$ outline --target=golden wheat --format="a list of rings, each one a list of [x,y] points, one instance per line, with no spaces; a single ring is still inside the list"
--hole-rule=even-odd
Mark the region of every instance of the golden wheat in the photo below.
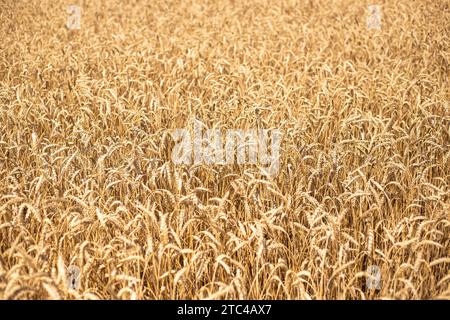
[[[226,0],[160,1],[129,0],[81,1],[18,0],[0,2],[0,241],[0,299],[450,299],[450,209],[449,198],[450,116],[449,112],[450,10],[447,0],[378,1],[383,13],[382,30],[366,29],[367,3],[353,0],[319,1]],[[170,133],[177,128],[193,130],[194,118],[208,129],[279,129],[282,133],[279,174],[269,177],[262,175],[257,165],[174,164],[171,155],[175,144]],[[80,30],[66,29],[66,5],[75,4],[82,8]],[[367,286],[371,265],[380,269],[380,288]]]

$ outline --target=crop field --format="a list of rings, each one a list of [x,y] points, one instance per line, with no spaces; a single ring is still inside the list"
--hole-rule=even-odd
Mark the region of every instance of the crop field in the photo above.
[[[0,299],[450,299],[450,3],[445,0],[380,0],[371,2],[351,0],[186,0],[100,0],[94,1],[0,0]],[[253,137],[239,140],[242,132]]]

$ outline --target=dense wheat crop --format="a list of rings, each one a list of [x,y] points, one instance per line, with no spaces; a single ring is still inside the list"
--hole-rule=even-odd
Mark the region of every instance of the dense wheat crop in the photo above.
[[[112,0],[71,2],[42,0],[1,0],[0,13],[0,298],[5,299],[111,299],[380,299],[450,299],[449,108],[450,4],[445,0],[377,1],[383,13],[381,30],[368,30],[366,23],[369,2],[352,0],[288,1],[176,0],[126,1]],[[277,129],[281,131],[280,166],[277,175],[263,176],[257,164],[176,164],[171,157],[175,142],[170,130],[181,128],[192,129],[195,118],[210,129]],[[74,3],[81,7],[81,29],[66,28],[66,6]],[[381,282],[377,288],[366,285],[371,266],[378,268]],[[66,280],[77,266],[80,271],[77,285]]]

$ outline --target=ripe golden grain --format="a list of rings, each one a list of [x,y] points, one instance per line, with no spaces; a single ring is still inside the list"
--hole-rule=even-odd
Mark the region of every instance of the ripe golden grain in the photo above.
[[[304,2],[291,0],[214,1],[134,0],[83,1],[81,30],[69,30],[64,27],[66,1],[19,0],[0,3],[0,137],[0,299],[383,299],[450,299],[449,110],[449,7],[444,0],[384,1],[382,30],[366,30],[366,6],[354,0]],[[276,176],[266,177],[253,165],[175,165],[170,157],[174,144],[170,131],[179,128],[193,129],[193,118],[208,129],[279,129],[282,133],[280,170]],[[369,264],[381,269],[381,289],[372,290],[364,285]],[[69,265],[80,267],[80,286],[69,291],[64,272]]]

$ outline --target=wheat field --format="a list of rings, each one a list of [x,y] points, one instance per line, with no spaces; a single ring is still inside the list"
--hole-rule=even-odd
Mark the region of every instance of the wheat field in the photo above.
[[[449,199],[450,157],[450,67],[450,3],[443,0],[358,1],[354,0],[281,1],[195,0],[100,0],[96,1],[0,0],[0,284],[0,299],[450,299],[450,204]],[[194,119],[213,129],[279,129],[282,134],[279,172],[273,176],[262,175],[259,164],[175,164],[171,156],[175,143],[170,130],[192,127]],[[373,31],[366,26],[369,4],[379,4],[382,13],[381,28]],[[67,28],[68,4],[81,7],[80,29]],[[371,267],[378,269],[378,288],[367,285],[374,277]]]

